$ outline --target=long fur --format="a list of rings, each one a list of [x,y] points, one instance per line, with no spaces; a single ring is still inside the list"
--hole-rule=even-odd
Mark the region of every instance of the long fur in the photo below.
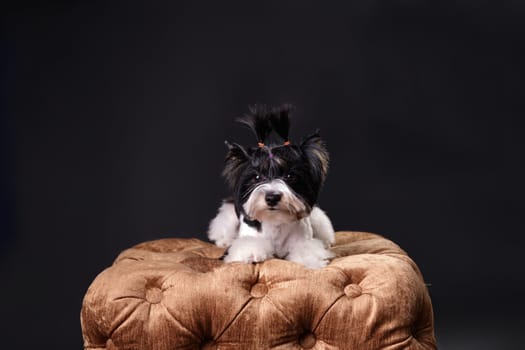
[[[226,141],[225,143],[228,148],[228,152],[225,161],[225,166],[223,170],[222,174],[225,179],[231,190],[234,190],[240,177],[240,175],[245,169],[250,158],[250,156],[246,150],[241,146],[235,143],[231,144]]]
[[[257,105],[250,108],[250,112],[238,121],[248,127],[256,137],[258,146],[246,148],[237,144],[226,143],[228,147],[223,175],[232,192],[233,202],[224,202],[215,218],[211,221],[208,235],[218,246],[229,247],[225,262],[259,262],[273,257],[282,258],[299,263],[310,268],[324,267],[333,255],[328,249],[334,240],[334,230],[328,217],[316,204],[317,198],[328,173],[329,156],[324,142],[317,131],[298,144],[289,143],[290,117],[293,106],[285,105],[275,108],[269,108],[263,105]],[[271,135],[275,135],[282,140],[275,142],[271,141]]]
[[[309,161],[312,169],[323,185],[326,178],[328,172],[329,164],[329,155],[324,142],[321,138],[318,129],[316,132],[308,136],[301,144],[301,148],[304,153]]]
[[[264,143],[272,130],[272,126],[269,118],[270,112],[267,106],[263,105],[254,105],[250,107],[250,111],[242,117],[236,120],[240,123],[246,126],[256,137],[258,142]]]
[[[270,121],[273,129],[284,141],[289,141],[290,119],[290,115],[294,108],[291,104],[286,104],[282,106],[273,109],[269,116]]]

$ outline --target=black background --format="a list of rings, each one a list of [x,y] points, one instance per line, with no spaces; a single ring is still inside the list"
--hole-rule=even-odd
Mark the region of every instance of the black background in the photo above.
[[[248,144],[254,141],[249,133],[232,122],[254,103],[296,103],[292,142],[319,127],[332,155],[331,171],[319,202],[338,230],[360,230],[380,233],[401,245],[415,259],[431,287],[440,349],[511,349],[523,344],[524,308],[523,167],[525,7],[521,2],[436,1],[430,4],[417,1],[273,2],[224,1],[104,2],[22,2],[2,6],[1,69],[1,201],[0,252],[1,348],[82,348],[79,317],[82,298],[92,279],[124,249],[142,241],[167,237],[205,237],[207,225],[227,191],[220,174],[225,152],[224,139]]]

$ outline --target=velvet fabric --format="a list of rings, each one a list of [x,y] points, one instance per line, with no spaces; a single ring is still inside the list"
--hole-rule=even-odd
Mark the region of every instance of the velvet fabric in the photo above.
[[[275,259],[256,264],[232,263],[227,264],[220,260],[226,250],[196,239],[166,239],[142,243],[121,253],[112,266],[101,273],[92,283],[85,296],[81,313],[81,323],[85,349],[100,350],[156,349],[161,350],[188,349],[405,349],[435,349],[432,306],[426,286],[416,265],[398,245],[378,235],[359,232],[338,232],[332,249],[337,255],[326,268],[311,270],[293,262]]]

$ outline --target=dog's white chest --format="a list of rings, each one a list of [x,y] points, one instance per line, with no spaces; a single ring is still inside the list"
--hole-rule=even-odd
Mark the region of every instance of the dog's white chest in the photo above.
[[[313,236],[313,232],[311,222],[309,216],[300,220],[288,223],[277,224],[262,222],[260,230],[250,226],[243,222],[240,226],[239,231],[239,237],[256,237],[264,239],[271,242],[277,256],[281,257],[281,258],[286,256],[290,250],[291,246],[306,239],[311,239]]]

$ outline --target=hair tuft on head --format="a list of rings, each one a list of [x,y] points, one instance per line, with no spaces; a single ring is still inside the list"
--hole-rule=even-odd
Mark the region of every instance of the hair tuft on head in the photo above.
[[[240,123],[246,126],[253,132],[257,139],[257,142],[264,143],[267,138],[272,130],[272,126],[269,119],[269,108],[265,105],[254,105],[249,107],[249,112],[242,117],[236,120]]]
[[[286,104],[273,109],[269,115],[270,121],[273,129],[285,142],[289,141],[290,119],[290,113],[296,108],[290,104]]]

